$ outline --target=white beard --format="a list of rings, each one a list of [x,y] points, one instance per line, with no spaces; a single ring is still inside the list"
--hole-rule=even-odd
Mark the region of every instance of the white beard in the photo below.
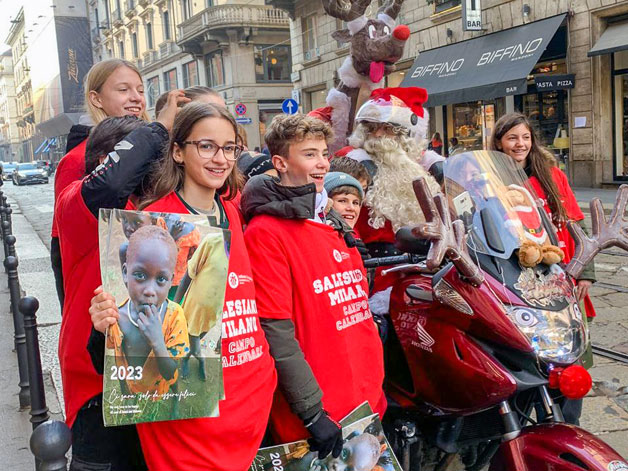
[[[414,193],[412,183],[417,177],[424,176],[433,195],[441,192],[440,187],[436,181],[418,162],[421,158],[421,151],[417,144],[410,139],[382,138],[367,137],[362,147],[371,157],[378,169],[371,186],[366,194],[365,202],[369,209],[369,224],[376,229],[383,227],[386,219],[390,221],[395,232],[403,226],[414,225],[425,222],[425,218]],[[409,154],[415,155],[415,159],[411,158]]]

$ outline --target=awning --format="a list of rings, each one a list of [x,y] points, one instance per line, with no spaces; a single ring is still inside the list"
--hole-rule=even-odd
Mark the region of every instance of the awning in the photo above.
[[[610,24],[602,34],[591,50],[586,54],[590,57],[599,55],[612,53],[628,49],[628,22],[621,22],[623,23]]]
[[[427,106],[433,106],[481,100],[487,100],[499,97],[522,94],[527,91],[527,77],[536,64],[565,18],[566,13],[557,16],[442,47],[425,51],[418,56],[401,85],[405,87],[418,86],[426,89],[429,96]]]

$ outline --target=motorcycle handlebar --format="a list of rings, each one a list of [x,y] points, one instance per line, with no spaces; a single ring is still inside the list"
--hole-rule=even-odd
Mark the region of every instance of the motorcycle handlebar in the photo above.
[[[403,255],[375,258],[371,258],[364,261],[364,265],[366,269],[372,268],[376,268],[386,266],[399,265],[409,263],[417,263],[422,259],[416,255],[410,254],[403,254]]]

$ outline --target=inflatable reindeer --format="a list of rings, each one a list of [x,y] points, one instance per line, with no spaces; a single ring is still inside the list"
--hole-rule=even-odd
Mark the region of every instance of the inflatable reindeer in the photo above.
[[[323,7],[330,16],[345,21],[347,28],[333,33],[332,37],[338,41],[350,44],[350,53],[338,71],[340,82],[337,87],[329,92],[326,103],[331,109],[331,119],[337,140],[331,146],[333,151],[345,145],[346,138],[352,130],[360,90],[363,86],[370,90],[380,87],[383,77],[395,71],[395,63],[401,58],[405,44],[411,32],[406,25],[395,25],[403,0],[389,0],[379,9],[376,19],[368,19],[364,14],[372,0],[323,0]]]

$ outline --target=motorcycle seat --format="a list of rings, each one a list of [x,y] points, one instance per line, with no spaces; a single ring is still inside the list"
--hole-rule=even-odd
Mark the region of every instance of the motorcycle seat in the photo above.
[[[425,239],[421,239],[412,234],[411,228],[407,226],[404,226],[397,231],[395,235],[395,247],[405,253],[421,255],[427,255],[431,245],[430,241]]]

